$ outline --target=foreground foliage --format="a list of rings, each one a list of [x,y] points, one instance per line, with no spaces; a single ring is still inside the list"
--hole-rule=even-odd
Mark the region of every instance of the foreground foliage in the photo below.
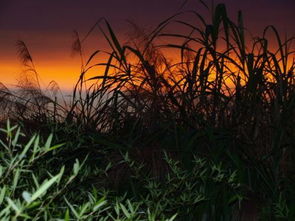
[[[41,139],[38,135],[28,138],[21,132],[21,128],[17,126],[11,126],[8,120],[6,128],[2,128],[0,169],[1,175],[0,184],[0,220],[16,220],[20,218],[27,220],[50,219],[81,220],[174,220],[177,216],[187,220],[196,220],[196,218],[217,219],[221,217],[228,220],[232,215],[233,209],[239,209],[239,204],[243,198],[240,183],[237,182],[236,171],[226,170],[219,164],[210,163],[203,159],[195,158],[192,170],[188,171],[182,169],[178,162],[172,160],[164,154],[169,171],[165,177],[161,180],[145,175],[141,167],[129,159],[128,154],[124,155],[124,163],[135,173],[130,182],[134,184],[132,194],[114,195],[100,187],[92,185],[90,189],[83,185],[83,181],[94,174],[87,169],[87,157],[81,164],[78,159],[71,167],[65,166],[56,156],[62,145],[51,145],[52,135],[42,144]],[[99,177],[106,173],[110,168],[95,174]],[[21,142],[21,138],[28,139],[28,142]]]

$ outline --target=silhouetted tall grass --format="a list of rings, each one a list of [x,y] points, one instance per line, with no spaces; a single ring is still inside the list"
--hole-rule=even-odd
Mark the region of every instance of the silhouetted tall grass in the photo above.
[[[201,27],[177,19],[177,15],[173,16],[160,24],[150,35],[146,36],[140,45],[121,44],[108,22],[103,20],[96,26],[101,30],[110,46],[109,59],[104,63],[94,63],[96,51],[85,64],[84,70],[75,88],[73,99],[73,116],[78,124],[106,133],[117,135],[119,139],[129,133],[126,146],[137,148],[149,143],[151,151],[159,142],[163,149],[169,148],[173,152],[179,152],[184,159],[197,152],[214,159],[231,160],[233,164],[241,169],[241,178],[246,180],[252,193],[262,189],[264,194],[276,198],[286,183],[285,178],[293,180],[294,138],[294,104],[295,100],[294,67],[294,52],[292,46],[293,38],[282,40],[276,29],[272,26],[266,27],[262,36],[253,38],[246,36],[241,12],[239,12],[237,24],[227,16],[225,5],[218,4],[210,22],[197,13],[193,13],[202,25]],[[165,28],[175,22],[192,30],[188,33],[166,33]],[[161,50],[162,47],[175,49],[180,54],[177,60],[169,61]],[[176,44],[158,45],[156,39],[165,37],[182,39],[183,44]],[[105,72],[88,79],[85,77],[87,72],[98,66],[105,66]],[[178,141],[192,132],[198,135],[189,137],[191,143],[187,145]],[[276,45],[269,43],[268,34],[275,37]],[[89,86],[84,87],[84,82],[94,82]],[[173,141],[162,141],[170,137]]]

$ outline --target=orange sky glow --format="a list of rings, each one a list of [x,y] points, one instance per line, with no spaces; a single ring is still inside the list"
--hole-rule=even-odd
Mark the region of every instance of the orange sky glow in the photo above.
[[[15,86],[22,72],[23,67],[17,57],[17,50],[15,46],[15,42],[20,39],[26,42],[33,58],[36,69],[39,74],[41,86],[45,89],[51,80],[56,81],[62,90],[70,91],[79,77],[81,64],[79,57],[71,55],[71,45],[73,41],[72,29],[76,29],[84,36],[97,18],[103,16],[108,17],[115,30],[119,33],[120,39],[124,39],[128,34],[126,23],[126,19],[138,22],[138,24],[149,28],[154,27],[165,18],[176,12],[181,4],[181,0],[175,0],[166,8],[157,6],[157,1],[153,0],[149,4],[142,2],[133,0],[129,0],[132,4],[126,5],[122,4],[121,8],[126,6],[126,11],[113,8],[112,3],[103,5],[102,9],[97,9],[98,16],[93,8],[96,3],[91,0],[89,8],[85,8],[81,9],[80,3],[73,3],[70,8],[65,9],[68,5],[62,3],[55,8],[56,4],[46,0],[42,6],[40,2],[34,0],[30,0],[26,3],[15,0],[10,2],[5,0],[6,4],[0,4],[0,82],[10,87]],[[268,1],[264,0],[248,1],[261,6],[267,2],[269,7],[261,8],[261,14],[248,3],[239,4],[232,0],[224,0],[232,14],[236,16],[237,10],[241,9],[244,13],[245,26],[248,27],[252,34],[261,35],[263,27],[273,23],[283,35],[288,34],[288,36],[295,34],[295,23],[290,19],[295,13],[295,3],[289,0],[276,1],[272,0]],[[85,45],[85,59],[93,52],[98,49],[106,49],[106,43],[96,31],[90,38]],[[21,8],[27,7],[31,12],[29,17],[21,14]],[[90,73],[94,75],[102,72],[103,68],[96,68]],[[191,9],[195,2],[188,0],[188,6],[182,10]],[[177,59],[178,54],[174,52],[168,56]],[[205,11],[198,6],[193,10],[198,11],[198,9]],[[81,14],[77,13],[80,9],[84,12]],[[8,19],[9,16],[14,16],[17,18]],[[98,62],[105,62],[101,58]],[[68,11],[64,13],[63,8]],[[109,1],[114,3],[117,1]]]

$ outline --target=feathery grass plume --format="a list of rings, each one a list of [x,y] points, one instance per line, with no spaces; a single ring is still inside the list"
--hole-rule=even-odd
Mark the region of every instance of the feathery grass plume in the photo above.
[[[57,94],[58,87],[56,83],[55,84],[51,83],[46,91],[42,90],[40,83],[39,75],[36,69],[31,55],[24,41],[19,40],[16,44],[18,51],[18,56],[20,60],[24,66],[24,69],[19,78],[16,86],[17,90],[11,95],[13,96],[12,109],[13,111],[10,112],[10,116],[14,119],[20,119],[24,121],[47,121],[51,117],[55,119],[57,116],[57,107],[59,108],[59,112],[64,111],[61,105],[57,105],[55,101]],[[53,95],[53,99],[49,96]]]
[[[76,30],[73,32],[74,38],[75,39],[72,45],[72,56],[76,55],[74,54],[79,54],[80,59],[81,63],[81,73],[84,69],[84,60],[82,48],[82,43],[80,39],[79,33]]]
[[[16,45],[18,52],[18,56],[20,60],[26,68],[26,71],[32,72],[33,76],[34,75],[37,86],[40,88],[38,72],[37,74],[33,61],[32,57],[24,41],[20,40],[18,40],[16,44]]]
[[[29,51],[24,41],[18,40],[16,44],[16,46],[18,50],[18,54],[19,58],[23,63],[23,64],[27,66],[28,65],[30,67],[33,62],[33,60]],[[29,62],[31,64],[28,64]]]

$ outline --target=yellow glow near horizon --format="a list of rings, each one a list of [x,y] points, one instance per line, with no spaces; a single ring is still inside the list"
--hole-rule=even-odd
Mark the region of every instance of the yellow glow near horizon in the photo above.
[[[34,62],[37,71],[39,75],[40,83],[41,87],[45,89],[51,81],[55,81],[59,86],[61,90],[67,91],[71,91],[79,78],[80,74],[80,67],[81,63],[79,57],[73,57],[65,56],[64,57],[62,53],[58,53],[54,60],[52,56],[48,59],[46,55],[41,53],[40,57],[36,54]],[[21,73],[23,68],[20,63],[15,57],[14,60],[7,62],[0,59],[0,67],[1,82],[8,86],[12,85],[16,85]],[[180,55],[179,51],[164,50],[165,57],[172,61],[172,63],[180,61]],[[96,67],[87,73],[86,79],[98,75],[102,75],[104,71],[104,67]],[[100,56],[95,59],[93,63],[100,62],[107,62],[107,56]],[[132,63],[133,59],[128,60]],[[88,58],[86,55],[85,57],[86,61]],[[232,85],[232,82],[227,82],[231,85]],[[270,48],[273,49],[274,46]]]
[[[41,87],[46,88],[51,81],[56,81],[59,86],[62,90],[71,90],[74,84],[77,80],[80,74],[79,66],[74,63],[71,65],[67,64],[65,65],[61,63],[51,64],[44,64],[36,65],[36,69],[38,73]],[[18,81],[21,77],[22,73],[25,68],[18,64],[0,63],[1,69],[1,82],[8,87],[13,87],[17,85]]]

